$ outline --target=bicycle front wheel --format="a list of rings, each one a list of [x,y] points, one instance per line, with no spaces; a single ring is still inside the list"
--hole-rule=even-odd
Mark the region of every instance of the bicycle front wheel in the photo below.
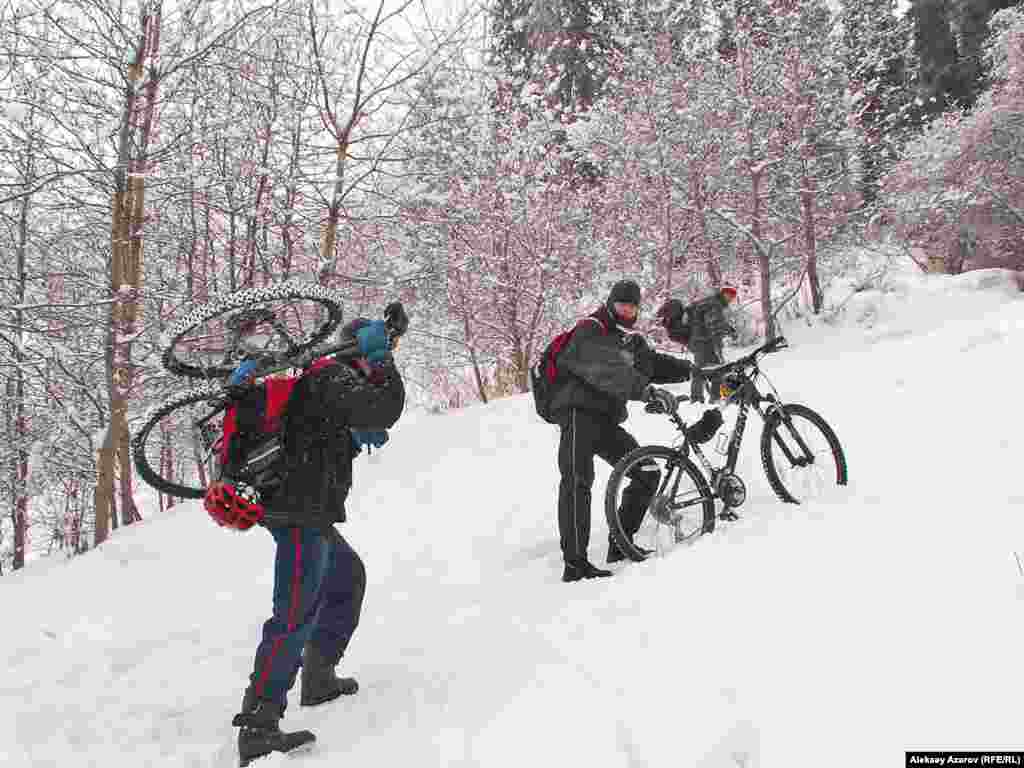
[[[226,404],[222,388],[213,384],[204,384],[175,396],[150,411],[145,422],[133,438],[131,445],[133,462],[139,475],[147,484],[164,493],[186,499],[198,499],[204,496],[207,485],[218,471],[217,456],[223,431],[223,420]]]
[[[805,503],[819,497],[833,487],[846,485],[848,477],[845,454],[835,433],[823,418],[811,409],[801,405],[788,404],[772,411],[767,420],[761,439],[761,450],[763,467],[770,484],[780,500],[787,503]]]
[[[661,553],[715,529],[714,500],[710,486],[698,467],[683,453],[668,447],[646,446],[634,450],[617,463],[611,474],[606,491],[605,510],[611,539],[625,556],[634,561],[642,561],[652,552]]]
[[[200,306],[178,321],[168,330],[164,338],[163,364],[171,373],[196,378],[220,378],[228,376],[235,368],[241,355],[248,352],[278,357],[286,357],[306,352],[322,342],[335,330],[342,320],[341,296],[330,289],[314,284],[289,281],[280,284],[237,291]]]

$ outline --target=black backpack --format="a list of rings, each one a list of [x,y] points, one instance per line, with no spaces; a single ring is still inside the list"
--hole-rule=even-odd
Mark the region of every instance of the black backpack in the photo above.
[[[590,319],[599,324],[603,332],[607,334],[607,327],[597,318],[589,317],[582,320],[571,328],[556,335],[546,347],[535,365],[530,368],[530,382],[537,414],[545,421],[553,424],[557,423],[551,412],[551,402],[558,382],[559,372],[557,366],[557,356],[568,343],[580,323]]]
[[[260,383],[241,392],[228,408],[224,419],[219,454],[219,479],[243,481],[261,492],[267,492],[280,484],[283,470],[282,440],[279,429],[268,429],[266,418],[268,410],[279,413],[288,390],[278,386],[268,389],[267,383]]]

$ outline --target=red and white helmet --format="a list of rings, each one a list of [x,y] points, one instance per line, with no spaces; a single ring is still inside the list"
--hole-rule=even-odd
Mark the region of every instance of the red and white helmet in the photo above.
[[[247,530],[263,519],[265,511],[260,502],[260,494],[256,489],[242,482],[232,482],[216,481],[208,487],[204,499],[204,506],[207,512],[218,525],[242,531]]]

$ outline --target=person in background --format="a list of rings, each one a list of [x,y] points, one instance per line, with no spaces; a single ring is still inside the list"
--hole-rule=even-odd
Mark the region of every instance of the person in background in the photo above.
[[[720,398],[719,381],[708,381],[696,368],[723,363],[723,341],[726,336],[736,336],[735,328],[728,322],[725,311],[737,298],[737,290],[730,286],[724,286],[716,292],[689,305],[684,305],[679,299],[670,299],[657,311],[657,317],[668,333],[669,338],[689,349],[693,353],[695,369],[691,377],[691,400],[696,403],[705,403],[705,393],[709,392],[711,404],[717,404]]]

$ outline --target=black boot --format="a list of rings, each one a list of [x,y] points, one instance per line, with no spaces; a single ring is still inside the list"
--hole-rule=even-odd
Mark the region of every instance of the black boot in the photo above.
[[[338,660],[326,657],[321,652],[311,641],[304,647],[300,684],[301,689],[300,698],[300,706],[313,706],[334,700],[342,695],[352,695],[358,691],[358,682],[350,677],[340,678],[336,675],[335,668]]]
[[[562,579],[563,582],[574,582],[583,579],[587,579],[603,577],[609,577],[613,575],[612,571],[601,569],[597,567],[584,558],[574,560],[566,561]]]
[[[608,552],[606,558],[606,563],[611,564],[624,560],[626,557],[615,542],[609,540]],[[638,550],[645,558],[654,551],[631,542],[634,548]]]
[[[281,731],[279,723],[284,711],[284,705],[257,699],[251,688],[246,691],[243,701],[242,712],[233,717],[232,724],[240,728],[238,743],[240,767],[245,768],[251,761],[275,752],[285,753],[315,741],[315,735],[307,730],[289,733]]]

